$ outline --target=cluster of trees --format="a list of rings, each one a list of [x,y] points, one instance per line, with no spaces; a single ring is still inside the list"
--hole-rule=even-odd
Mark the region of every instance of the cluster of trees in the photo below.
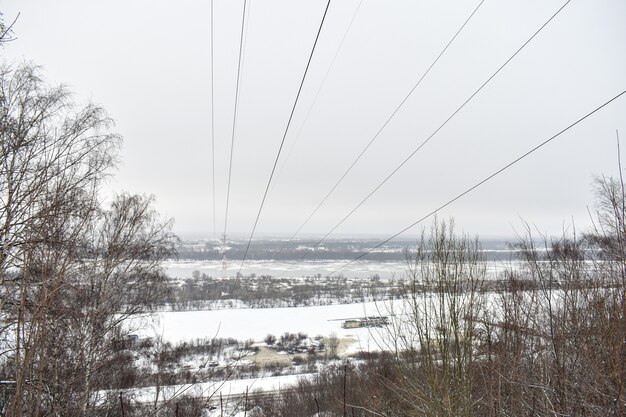
[[[123,350],[129,359],[124,368],[125,372],[124,377],[108,383],[99,385],[99,389],[111,390],[115,392],[121,389],[127,390],[142,387],[156,387],[155,400],[162,401],[164,396],[160,396],[163,387],[186,383],[193,384],[208,381],[217,381],[238,378],[251,378],[257,376],[260,370],[246,364],[240,363],[241,359],[254,355],[258,350],[251,340],[241,341],[231,338],[201,338],[174,344],[157,338],[147,338],[131,344],[125,343]],[[159,408],[157,403],[154,408]]]
[[[294,333],[286,332],[278,338],[270,333],[263,339],[268,346],[272,346],[279,351],[282,351],[290,353],[307,353],[312,355],[325,350],[325,344],[322,336],[318,336],[311,340],[306,333],[300,332],[296,334]]]
[[[0,67],[0,381],[0,415],[20,416],[25,415],[93,415],[93,393],[96,386],[115,377],[116,364],[124,360],[116,340],[123,331],[123,324],[129,317],[146,311],[162,296],[165,280],[160,267],[161,261],[173,255],[175,244],[170,221],[162,221],[152,207],[152,199],[146,196],[123,194],[104,204],[99,192],[103,182],[116,162],[121,138],[110,131],[112,123],[102,108],[94,105],[76,106],[65,87],[48,87],[40,77],[38,68],[27,64]]]
[[[404,303],[393,326],[388,327],[384,354],[362,354],[361,360],[327,369],[314,378],[300,381],[299,386],[274,397],[264,396],[253,405],[268,415],[299,416],[305,415],[396,416],[626,416],[626,410],[626,250],[624,191],[621,182],[601,178],[596,184],[599,200],[595,227],[581,236],[573,232],[559,238],[549,238],[531,233],[514,245],[523,259],[521,266],[508,268],[498,291],[485,291],[485,266],[478,241],[453,234],[453,226],[439,223],[421,241],[409,262],[410,278],[404,291]]]

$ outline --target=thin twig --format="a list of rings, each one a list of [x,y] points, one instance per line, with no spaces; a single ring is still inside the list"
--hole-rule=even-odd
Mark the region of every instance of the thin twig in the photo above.
[[[0,36],[0,42],[9,42],[14,40],[18,38],[10,38],[5,40],[4,38],[7,34],[11,32],[12,28],[15,24],[20,16],[21,12],[18,12],[18,13],[14,20],[4,32]]]

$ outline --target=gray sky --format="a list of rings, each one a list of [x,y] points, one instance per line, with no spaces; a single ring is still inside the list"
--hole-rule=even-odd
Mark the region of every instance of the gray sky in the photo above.
[[[0,52],[7,61],[28,60],[40,65],[48,82],[69,84],[79,102],[93,101],[105,107],[117,123],[115,130],[124,136],[123,164],[105,190],[110,194],[122,191],[155,194],[160,213],[176,218],[176,230],[183,234],[213,234],[211,146],[211,120],[210,1],[113,0],[102,2],[72,0],[43,1],[5,0],[0,7],[7,22],[22,12],[14,28],[17,39]],[[387,235],[400,230],[549,137],[626,88],[626,2],[619,0],[574,0],[511,63],[336,232]],[[360,0],[335,0],[331,5],[270,191],[256,234],[294,232],[369,141],[477,5],[479,1],[364,0],[306,123],[305,119]],[[486,0],[473,19],[317,215],[302,231],[324,235],[450,115],[565,2],[548,0]],[[326,2],[322,0],[250,0],[234,153],[228,234],[244,236],[250,233]],[[575,219],[580,229],[588,223],[587,207],[593,205],[592,174],[618,175],[615,130],[619,129],[626,149],[626,100],[625,96],[442,212],[441,216],[454,216],[460,229],[483,236],[510,235],[521,226],[520,217],[551,233],[559,233],[564,223]],[[215,0],[215,164],[217,235],[223,228],[242,1]]]

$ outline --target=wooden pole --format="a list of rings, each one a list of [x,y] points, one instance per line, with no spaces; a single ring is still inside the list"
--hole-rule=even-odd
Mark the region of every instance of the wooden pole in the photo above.
[[[121,390],[119,394],[120,405],[121,413],[121,417],[125,417],[125,412],[122,393]]]

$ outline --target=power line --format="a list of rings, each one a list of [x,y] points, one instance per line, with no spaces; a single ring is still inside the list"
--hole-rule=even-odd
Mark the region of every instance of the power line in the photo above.
[[[216,240],[216,209],[215,186],[215,140],[214,117],[214,1],[211,0],[210,6],[211,12],[210,27],[211,25],[211,40],[210,44],[211,64],[211,132],[212,166],[212,189],[213,211],[213,239]]]
[[[286,157],[284,159],[283,163],[276,176],[276,180],[270,191],[270,195],[275,187],[275,185],[280,177],[283,170],[302,132],[305,125],[306,125],[314,107],[331,71],[349,33],[364,0],[360,0],[355,10],[348,26],[343,36],[331,62],[310,106],[298,131],[290,147]]]
[[[323,237],[314,245],[314,249],[320,244],[342,224],[359,208],[387,182],[392,177],[419,151],[471,101],[487,84],[531,42],[571,1],[572,0],[568,0],[525,42],[472,94],[432,133],[381,182],[362,200],[347,214]],[[302,260],[308,255],[305,253]]]
[[[227,191],[226,206],[224,226],[224,240],[225,238],[227,229],[229,205],[230,188],[231,184],[234,147],[238,106],[240,79],[243,47],[244,33],[246,10],[247,0],[244,0],[243,5],[243,9],[241,25],[241,31],[239,49],[238,63],[236,84],[234,108],[232,128],[231,147]]]
[[[288,121],[277,153],[269,179],[258,211],[250,237],[247,244],[239,270],[240,272],[246,259],[247,254],[258,223],[268,192],[285,140],[300,96],[317,43],[331,2],[331,0],[328,0],[313,46],[300,84]]]
[[[387,243],[422,222],[466,195],[514,165],[552,141],[575,126],[602,109],[625,94],[625,90],[615,96],[569,125],[554,135],[539,144],[488,176],[456,196],[449,200],[421,218],[411,224],[362,254],[341,266],[341,267],[327,275],[328,277],[362,258],[376,249]]]
[[[428,68],[413,86],[409,92],[396,107],[373,137],[339,179],[327,193],[316,207],[299,227],[281,248],[281,252],[305,226],[334,192],[341,183],[379,136],[417,88],[462,31],[484,2],[486,0],[482,0],[448,42]]]

